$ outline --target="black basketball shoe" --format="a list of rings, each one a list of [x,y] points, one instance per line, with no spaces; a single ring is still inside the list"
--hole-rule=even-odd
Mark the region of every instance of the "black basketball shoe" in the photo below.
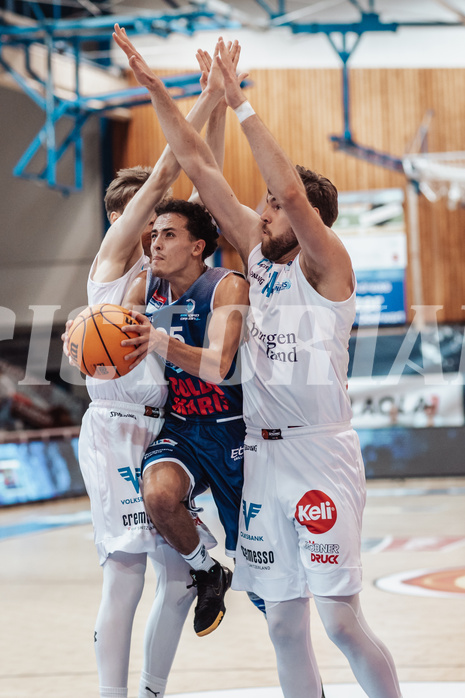
[[[192,586],[196,586],[198,599],[195,609],[194,620],[194,630],[198,636],[204,636],[214,631],[220,623],[226,611],[224,600],[225,593],[231,587],[232,573],[230,569],[215,561],[214,566],[207,571],[201,570],[189,570],[193,581]]]

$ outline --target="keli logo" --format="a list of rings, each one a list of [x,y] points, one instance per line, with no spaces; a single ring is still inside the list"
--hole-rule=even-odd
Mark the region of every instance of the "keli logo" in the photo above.
[[[313,490],[306,493],[297,504],[295,514],[296,520],[313,534],[320,534],[325,533],[333,527],[337,519],[337,512],[335,504],[328,495],[321,491],[317,490]]]

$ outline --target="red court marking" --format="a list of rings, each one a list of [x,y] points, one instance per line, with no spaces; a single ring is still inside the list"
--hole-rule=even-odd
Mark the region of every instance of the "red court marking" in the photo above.
[[[407,572],[398,573],[381,578],[375,581],[375,585],[379,588],[389,592],[410,595],[421,596],[444,597],[455,597],[465,595],[465,567],[461,567],[442,569],[430,569],[414,570]]]
[[[463,568],[451,569],[438,571],[434,571],[404,580],[404,584],[410,585],[441,592],[449,592],[465,594],[465,567]]]

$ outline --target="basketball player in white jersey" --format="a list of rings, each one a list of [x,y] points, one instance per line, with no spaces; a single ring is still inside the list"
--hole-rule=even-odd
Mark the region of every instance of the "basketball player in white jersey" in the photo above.
[[[144,646],[144,665],[140,680],[139,697],[164,696],[168,676],[185,619],[196,593],[190,584],[189,566],[179,554],[159,536],[145,511],[139,479],[142,459],[147,447],[157,436],[163,423],[163,407],[167,393],[163,371],[153,354],[130,374],[111,381],[86,379],[91,402],[83,420],[79,443],[79,460],[91,505],[95,540],[103,575],[102,597],[94,634],[101,698],[126,698],[130,645],[134,615],[143,590],[147,556],[151,560],[157,576],[157,592],[146,627]],[[181,170],[168,146],[153,169],[137,167],[120,171],[107,190],[105,202],[108,217],[111,224],[90,270],[87,289],[89,305],[105,302],[121,304],[129,286],[149,261],[142,247],[150,248],[150,238],[155,217],[154,209]],[[222,88],[203,93],[187,118],[200,129],[223,94]],[[210,117],[216,128],[207,127],[207,134],[221,152],[222,142],[218,135],[224,123],[225,107],[219,104]],[[196,516],[195,527],[205,547],[210,548],[217,542]],[[67,338],[64,334],[65,350],[68,353]]]
[[[153,75],[121,29],[115,29],[137,80],[148,89],[167,141],[227,239],[237,248],[248,270],[251,306],[248,321],[248,336],[242,351],[244,410],[247,432],[245,447],[245,480],[233,588],[251,590],[265,599],[269,631],[276,653],[281,687],[286,698],[319,698],[322,692],[310,639],[309,598],[312,594],[328,635],[345,654],[358,681],[370,698],[400,698],[400,689],[392,656],[366,623],[360,606],[361,576],[361,522],[365,499],[364,470],[357,436],[351,427],[351,410],[347,391],[348,343],[355,312],[355,283],[350,258],[331,227],[337,216],[337,190],[328,180],[304,168],[295,168],[245,98],[222,40],[218,42],[214,60],[219,62],[225,80],[226,102],[237,114],[268,189],[266,208],[261,216],[241,205],[218,169],[209,150],[185,121],[159,79]]]

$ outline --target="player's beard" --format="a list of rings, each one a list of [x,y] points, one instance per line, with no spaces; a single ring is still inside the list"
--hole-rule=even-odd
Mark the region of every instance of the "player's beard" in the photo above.
[[[275,262],[281,259],[298,246],[297,238],[290,228],[287,232],[278,238],[272,238],[267,236],[262,239],[261,250],[262,254],[269,260]]]

